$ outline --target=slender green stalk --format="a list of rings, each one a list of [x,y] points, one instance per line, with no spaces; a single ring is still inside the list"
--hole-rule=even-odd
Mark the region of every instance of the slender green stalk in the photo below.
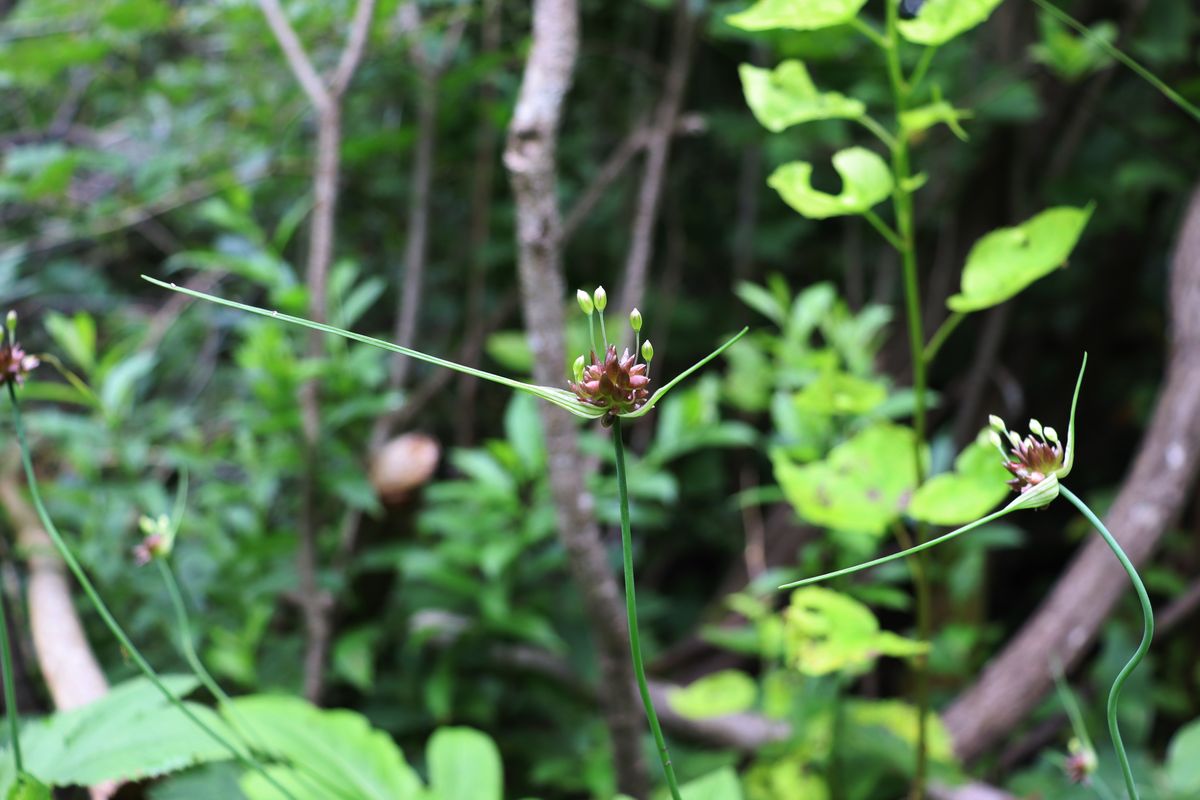
[[[1125,570],[1137,594],[1143,615],[1144,632],[1140,645],[1113,682],[1108,698],[1106,711],[1109,730],[1121,768],[1130,800],[1138,800],[1139,795],[1119,729],[1117,714],[1117,705],[1121,691],[1128,678],[1143,660],[1149,649],[1154,634],[1154,618],[1152,606],[1144,585],[1136,569],[1116,540],[1101,521],[1084,502],[1065,486],[1060,486],[1060,493],[1079,510],[1105,541]]]
[[[964,312],[954,312],[940,325],[923,350],[922,357],[926,367],[931,364],[945,341],[957,328],[966,316]]]
[[[28,443],[21,410],[15,387],[10,383],[8,388],[23,466],[32,500],[40,520],[59,554],[80,585],[88,599],[107,627],[141,672],[167,700],[195,725],[246,767],[257,771],[270,781],[270,775],[243,750],[238,748],[196,715],[185,703],[166,687],[159,676],[114,617],[51,519],[41,497]],[[289,800],[295,800],[292,796],[284,791]]]
[[[20,724],[15,689],[15,677],[7,619],[2,594],[0,594],[0,659],[2,659],[3,677],[3,688],[5,704],[5,714],[8,726],[15,774],[18,778],[24,774],[22,753],[20,745],[19,728]]]
[[[915,91],[919,86],[928,72],[938,49],[937,46],[928,46],[923,52],[908,82],[910,91]]]
[[[897,233],[890,228],[880,217],[871,210],[868,210],[863,213],[864,218],[868,221],[893,248],[900,252],[904,251],[904,243]]]
[[[663,769],[673,800],[681,800],[680,790],[662,730],[653,703],[646,680],[638,626],[634,578],[631,531],[626,469],[620,418],[615,418],[612,429],[620,509],[626,608],[632,659],[639,690],[659,754]]]
[[[886,23],[886,61],[899,134],[891,151],[895,188],[893,203],[898,233],[903,245],[900,249],[913,381],[916,483],[920,485],[925,479],[922,453],[926,440],[926,365],[924,355],[924,337],[917,266],[908,142],[899,123],[907,107],[910,89],[905,81],[900,62],[900,39],[898,31],[898,2],[887,2]],[[918,719],[915,769],[912,800],[923,800],[928,761],[927,720],[930,708],[928,667],[925,660],[917,660],[915,672]],[[931,594],[926,556],[918,556],[921,561],[920,580],[916,581],[918,637],[927,642],[932,636]],[[927,532],[923,524],[917,523],[915,534],[918,546],[926,541]]]
[[[1152,86],[1195,120],[1200,122],[1200,110],[1145,67],[1124,52],[1068,14],[1046,0],[1031,0],[1037,5],[1061,23],[1071,27],[1110,56],[1124,65]]]

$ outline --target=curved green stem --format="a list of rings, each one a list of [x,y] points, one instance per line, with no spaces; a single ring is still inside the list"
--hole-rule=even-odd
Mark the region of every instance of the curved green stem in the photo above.
[[[933,361],[943,344],[965,318],[966,314],[962,312],[954,312],[943,321],[925,347],[921,356],[927,367]]]
[[[615,418],[612,429],[620,509],[625,595],[630,644],[633,664],[640,694],[659,754],[663,769],[673,800],[681,800],[680,790],[662,730],[654,708],[646,680],[637,619],[629,506],[626,470],[620,418]]]
[[[217,731],[198,717],[185,703],[166,687],[159,676],[114,617],[51,519],[41,497],[24,426],[20,405],[14,386],[10,383],[8,388],[23,466],[31,498],[41,522],[59,554],[83,590],[89,601],[110,631],[138,668],[164,698],[210,738],[221,746],[246,767],[259,772],[269,779],[264,769],[243,750],[236,747]]]
[[[5,715],[7,720],[15,773],[18,779],[24,772],[19,733],[19,712],[16,701],[15,688],[15,679],[6,611],[2,596],[0,596],[0,659],[2,659],[3,679],[3,689],[5,705]]]
[[[1113,682],[1108,698],[1106,711],[1109,730],[1120,764],[1130,800],[1138,800],[1139,796],[1119,729],[1117,717],[1117,704],[1122,689],[1128,678],[1141,662],[1149,650],[1154,630],[1154,618],[1152,606],[1144,585],[1136,569],[1116,540],[1101,521],[1084,502],[1065,486],[1060,486],[1060,493],[1079,510],[1105,541],[1125,570],[1137,594],[1143,614],[1144,631],[1140,645]]]

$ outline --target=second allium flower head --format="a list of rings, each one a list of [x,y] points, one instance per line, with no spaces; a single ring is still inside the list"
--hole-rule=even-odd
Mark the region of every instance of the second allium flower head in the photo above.
[[[573,366],[574,380],[567,383],[581,403],[607,410],[604,422],[610,422],[612,416],[626,414],[642,407],[650,399],[648,366],[653,357],[653,348],[648,339],[631,353],[627,347],[619,357],[616,345],[608,343],[603,314],[607,304],[607,296],[603,287],[598,287],[592,295],[580,290],[576,294],[581,309],[588,318],[591,349],[587,358],[580,354]],[[630,314],[630,324],[639,343],[643,318],[635,307]],[[603,357],[597,357],[594,316],[599,316]],[[645,362],[638,362],[639,353]]]

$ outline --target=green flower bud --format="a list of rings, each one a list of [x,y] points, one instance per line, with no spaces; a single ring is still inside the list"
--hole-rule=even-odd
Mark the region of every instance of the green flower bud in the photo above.
[[[996,415],[989,415],[989,424],[995,431],[1002,432],[1007,431],[1007,426],[1001,418]]]
[[[641,355],[647,364],[652,361],[654,353],[654,349],[649,338],[641,345]]]
[[[573,365],[573,373],[576,383],[582,382],[585,363],[585,357],[581,353],[575,361]]]
[[[630,322],[632,329],[636,332],[640,332],[643,320],[640,311],[635,307],[630,313]]]
[[[1055,429],[1048,426],[1044,428],[1043,433],[1046,440],[1052,443],[1059,443],[1059,438]]]
[[[998,432],[994,430],[989,432],[989,441],[1003,453],[1003,442]]]
[[[606,292],[602,286],[597,287],[593,295],[594,303],[596,310],[602,312],[606,309],[607,301],[607,296]]]
[[[577,300],[581,309],[585,315],[590,316],[593,314],[593,302],[591,296],[583,290],[577,290]]]
[[[1043,435],[1043,427],[1039,421],[1035,419],[1029,419],[1029,429],[1034,435],[1041,436]]]

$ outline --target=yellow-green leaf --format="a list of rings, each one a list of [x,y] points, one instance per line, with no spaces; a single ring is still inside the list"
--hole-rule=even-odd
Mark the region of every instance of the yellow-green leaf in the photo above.
[[[799,30],[816,30],[846,23],[855,18],[859,11],[865,4],[866,0],[761,0],[746,10],[726,18],[726,22],[734,27],[749,31],[757,31],[784,28]]]
[[[937,475],[917,489],[908,510],[910,517],[937,525],[952,526],[964,524],[985,515],[1011,492],[1005,481],[1011,476],[1003,467],[1000,455],[984,433],[958,455],[953,472]]]
[[[730,669],[716,672],[701,678],[685,687],[673,690],[669,695],[668,701],[674,711],[685,717],[693,719],[703,719],[743,712],[751,708],[757,699],[757,685],[753,678],[738,670]]]
[[[914,20],[901,20],[898,26],[902,35],[910,41],[921,44],[935,46],[943,44],[964,32],[984,22],[1003,0],[927,0]]]
[[[879,629],[878,621],[868,607],[848,596],[822,587],[806,587],[793,592],[790,605],[785,612],[787,652],[789,661],[804,674],[817,676],[841,671],[858,672],[866,670],[881,655],[908,657],[926,652],[929,646]]]
[[[962,274],[960,293],[949,298],[947,305],[952,311],[973,312],[996,305],[1014,296],[1029,285],[1066,263],[1093,211],[1093,205],[1084,208],[1056,207],[1045,211],[1017,226],[995,230],[983,237],[972,247]]]
[[[785,202],[803,216],[816,219],[863,213],[890,196],[894,185],[892,173],[886,162],[876,153],[861,147],[854,147],[840,151],[833,156],[833,166],[844,182],[841,194],[833,195],[813,189],[811,182],[813,166],[806,162],[792,162],[778,167],[768,179],[768,184],[777,191]]]
[[[791,126],[811,121],[829,119],[858,119],[865,113],[864,103],[836,92],[818,92],[803,62],[796,60],[786,60],[771,71],[743,63],[738,69],[747,103],[756,118],[764,127],[773,132],[780,132]]]

